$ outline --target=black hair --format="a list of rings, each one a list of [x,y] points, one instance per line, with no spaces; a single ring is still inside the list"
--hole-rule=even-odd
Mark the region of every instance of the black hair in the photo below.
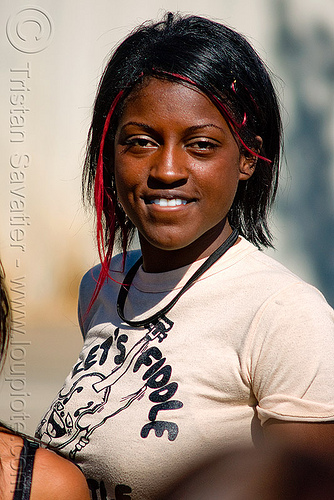
[[[0,374],[4,366],[7,354],[10,339],[11,325],[12,320],[11,313],[11,308],[10,301],[5,281],[5,273],[1,260],[0,263]],[[40,440],[29,436],[25,433],[19,432],[0,420],[1,432],[5,432],[10,434],[28,438],[30,440],[42,444]],[[1,469],[1,456],[0,458],[0,471]]]
[[[245,37],[223,24],[201,17],[168,13],[160,22],[149,21],[136,28],[115,50],[106,66],[100,82],[95,102],[92,121],[89,133],[83,175],[83,199],[95,204],[97,215],[97,224],[104,233],[103,241],[106,263],[110,261],[115,232],[120,237],[124,252],[134,228],[118,202],[113,169],[113,141],[118,122],[126,97],[140,81],[151,76],[181,82],[185,80],[192,83],[208,96],[222,113],[239,145],[240,152],[247,155],[253,154],[257,159],[255,171],[248,181],[240,181],[234,201],[228,215],[231,225],[238,228],[240,233],[257,246],[272,246],[272,238],[267,221],[269,209],[275,197],[277,188],[282,129],[278,100],[267,67]],[[260,148],[256,136],[261,136],[263,142]],[[98,179],[97,172],[100,158],[101,171]],[[101,196],[97,199],[99,188]]]
[[[6,356],[9,341],[11,317],[10,312],[10,307],[8,295],[5,283],[5,275],[3,267],[0,260],[0,300],[1,304],[0,309],[0,371],[4,364]]]

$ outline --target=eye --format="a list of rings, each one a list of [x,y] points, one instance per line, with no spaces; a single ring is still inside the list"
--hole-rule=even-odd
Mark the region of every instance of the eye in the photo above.
[[[203,141],[197,141],[195,144],[196,147],[200,149],[213,149],[218,146],[217,145],[211,142],[202,140]]]
[[[213,152],[219,147],[218,143],[209,139],[197,139],[190,142],[188,143],[187,148],[191,150],[194,154],[208,154]]]
[[[143,150],[154,149],[158,147],[158,145],[152,138],[145,136],[130,136],[132,137],[125,138],[123,142],[122,141],[122,145],[126,146],[126,150],[130,150],[133,152],[139,152]]]

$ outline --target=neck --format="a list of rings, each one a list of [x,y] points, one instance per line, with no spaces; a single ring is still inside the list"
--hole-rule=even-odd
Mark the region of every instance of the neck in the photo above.
[[[149,273],[156,273],[167,272],[190,264],[196,261],[209,256],[228,238],[232,231],[230,226],[228,220],[224,221],[203,235],[194,242],[186,247],[173,250],[166,250],[158,248],[152,245],[140,235],[140,241],[143,259],[143,269]]]

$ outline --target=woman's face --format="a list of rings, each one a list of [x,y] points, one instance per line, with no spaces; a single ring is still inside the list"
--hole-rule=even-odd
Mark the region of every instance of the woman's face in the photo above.
[[[125,212],[139,231],[145,265],[145,252],[154,250],[173,251],[173,257],[177,256],[177,252],[186,249],[190,255],[196,254],[198,245],[216,247],[229,235],[221,233],[230,229],[224,226],[224,220],[232,204],[240,180],[246,180],[252,174],[252,161],[240,154],[238,146],[225,120],[206,95],[197,90],[178,83],[151,78],[148,84],[130,94],[119,122],[115,138],[115,176],[118,198]]]

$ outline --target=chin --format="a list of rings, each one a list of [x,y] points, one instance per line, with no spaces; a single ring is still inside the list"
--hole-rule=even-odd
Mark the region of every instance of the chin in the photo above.
[[[197,238],[184,238],[184,234],[179,234],[174,230],[172,231],[168,231],[164,234],[152,234],[143,235],[141,232],[140,240],[143,245],[148,245],[157,249],[167,251],[180,250],[192,244]]]

